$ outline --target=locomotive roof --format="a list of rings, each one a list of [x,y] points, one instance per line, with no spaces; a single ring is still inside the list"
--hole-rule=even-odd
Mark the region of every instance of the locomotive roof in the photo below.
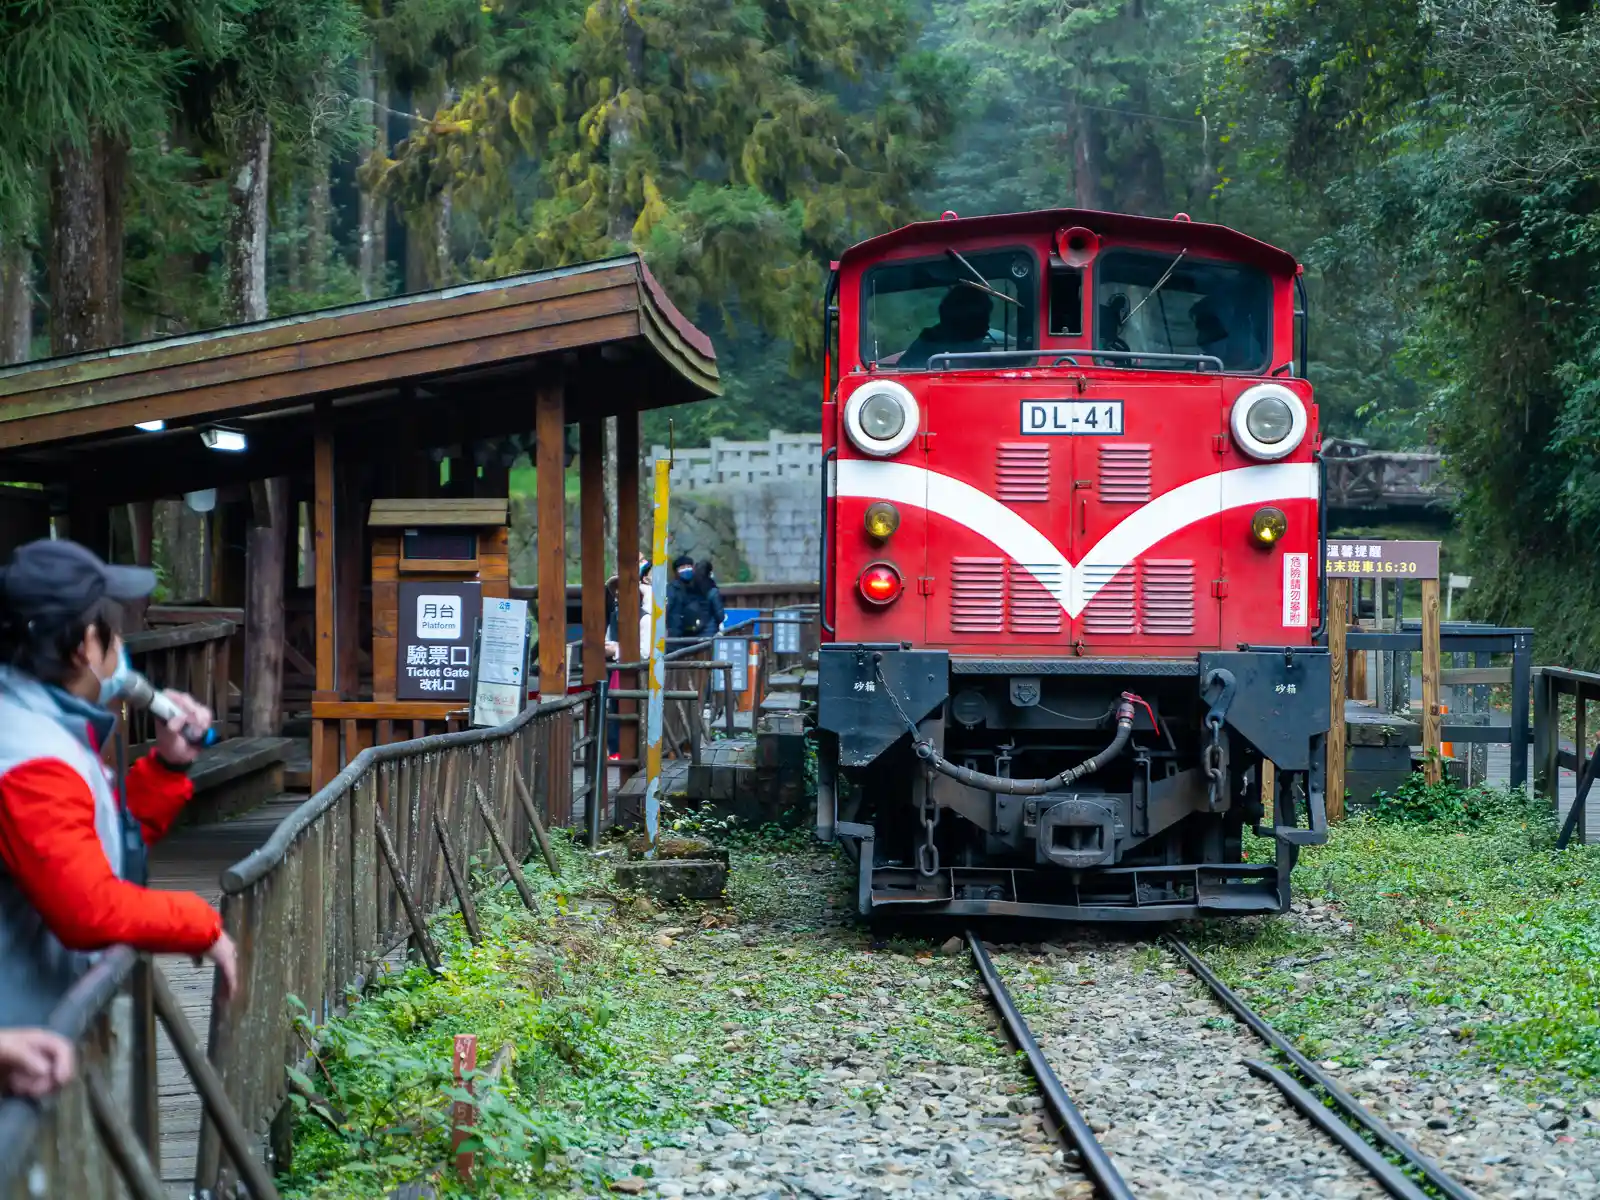
[[[883,256],[900,248],[925,244],[936,247],[956,236],[1034,235],[1042,230],[1081,225],[1106,238],[1177,243],[1233,261],[1246,262],[1276,273],[1293,274],[1299,264],[1288,252],[1221,224],[1066,208],[911,223],[848,248],[840,263]]]

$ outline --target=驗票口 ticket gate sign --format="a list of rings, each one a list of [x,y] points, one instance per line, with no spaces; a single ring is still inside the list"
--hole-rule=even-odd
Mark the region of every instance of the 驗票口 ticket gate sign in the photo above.
[[[399,629],[396,697],[401,700],[469,701],[473,650],[481,602],[480,583],[401,582],[398,587]]]

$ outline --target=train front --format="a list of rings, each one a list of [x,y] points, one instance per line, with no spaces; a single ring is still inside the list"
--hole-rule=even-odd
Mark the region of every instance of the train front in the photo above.
[[[1218,225],[1066,210],[916,224],[853,247],[830,281],[830,351],[823,424],[827,476],[819,694],[819,835],[859,847],[861,912],[1140,921],[1286,910],[1296,847],[1324,840],[1323,755],[1329,720],[1329,656],[1315,644],[1321,609],[1316,409],[1304,373],[1304,309],[1292,256]],[[1246,861],[1244,829],[1278,842],[1272,861]]]

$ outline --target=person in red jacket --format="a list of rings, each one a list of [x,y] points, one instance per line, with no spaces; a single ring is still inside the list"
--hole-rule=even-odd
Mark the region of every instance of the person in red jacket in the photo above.
[[[198,753],[183,730],[209,728],[211,713],[184,694],[168,692],[181,714],[158,731],[154,750],[129,768],[122,795],[101,756],[116,721],[109,709],[128,671],[120,634],[122,603],[149,595],[156,580],[148,569],[108,566],[83,546],[53,539],[22,546],[0,575],[0,1027],[41,1025],[72,983],[87,969],[95,952],[119,943],[150,952],[183,952],[215,962],[226,994],[236,986],[236,952],[216,910],[197,895],[144,888],[146,846],[164,836],[194,792],[186,771]]]

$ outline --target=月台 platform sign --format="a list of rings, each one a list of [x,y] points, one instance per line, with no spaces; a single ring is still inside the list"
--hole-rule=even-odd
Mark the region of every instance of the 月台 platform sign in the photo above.
[[[477,583],[403,582],[398,585],[398,658],[396,674],[396,695],[399,700],[469,701],[473,652],[481,606],[481,586]]]
[[[1439,579],[1440,543],[1436,541],[1406,541],[1363,538],[1329,537],[1326,547],[1324,573],[1327,578]]]

